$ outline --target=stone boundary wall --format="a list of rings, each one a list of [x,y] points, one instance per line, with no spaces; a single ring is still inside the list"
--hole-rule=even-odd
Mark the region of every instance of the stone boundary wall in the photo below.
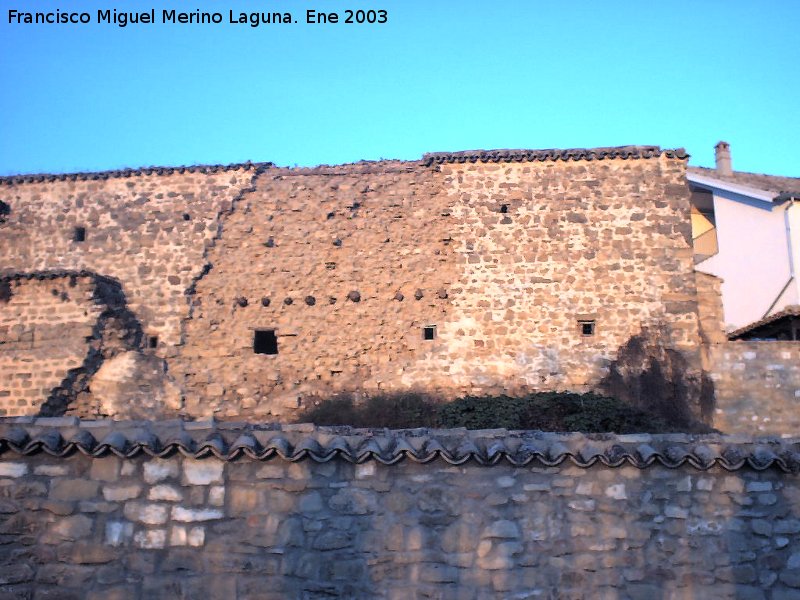
[[[592,436],[503,431],[397,431],[215,423],[79,422],[73,419],[0,420],[0,594],[9,598],[416,598],[797,598],[800,588],[800,440],[711,436]]]
[[[710,376],[714,384],[716,396],[715,427],[726,432],[756,432],[770,434],[792,434],[797,432],[800,425],[800,342],[754,341],[737,341],[709,346],[711,366]]]

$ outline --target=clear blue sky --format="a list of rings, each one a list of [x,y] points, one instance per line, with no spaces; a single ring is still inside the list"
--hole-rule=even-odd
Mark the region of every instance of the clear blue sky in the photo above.
[[[794,0],[653,2],[545,1],[323,0],[3,0],[0,24],[0,63],[3,80],[0,96],[0,174],[97,170],[153,165],[271,161],[283,165],[309,165],[384,158],[416,159],[428,151],[515,147],[536,148],[649,144],[688,148],[694,165],[713,165],[713,145],[722,138],[731,143],[734,169],[800,176],[800,43],[800,2]],[[219,11],[224,16],[222,25],[8,25],[8,8],[24,11],[88,11],[95,21],[97,9],[155,10],[159,21],[162,9]],[[386,9],[389,23],[381,25],[309,25],[302,22],[308,8],[340,12],[348,8]],[[300,24],[251,26],[227,24],[229,12],[290,10]]]

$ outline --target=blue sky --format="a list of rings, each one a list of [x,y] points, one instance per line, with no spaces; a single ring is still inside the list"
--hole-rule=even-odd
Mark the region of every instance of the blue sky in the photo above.
[[[688,148],[694,165],[713,165],[713,145],[722,138],[731,143],[734,169],[800,176],[800,46],[797,42],[800,3],[792,0],[661,2],[444,1],[220,0],[5,0],[0,15],[0,66],[4,81],[0,98],[0,174],[97,170],[153,165],[271,161],[283,165],[309,165],[383,158],[414,159],[429,151],[487,148],[558,148],[642,144]],[[131,11],[172,9],[218,11],[225,17],[220,25],[9,25],[8,8],[24,11],[88,11],[95,21],[97,8]],[[381,25],[312,25],[301,22],[308,8],[344,14],[345,8],[386,9],[389,22]],[[229,12],[289,10],[301,23],[254,27],[227,24]]]

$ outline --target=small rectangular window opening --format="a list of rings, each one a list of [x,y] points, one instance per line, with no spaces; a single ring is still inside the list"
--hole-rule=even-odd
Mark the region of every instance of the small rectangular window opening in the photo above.
[[[253,349],[254,353],[258,354],[277,355],[278,351],[277,338],[274,330],[256,330],[254,333]]]
[[[157,348],[158,344],[158,336],[153,335],[148,337],[148,348],[153,349]]]
[[[509,213],[508,212],[509,206],[508,204],[502,204],[500,208],[500,213],[505,214]]]
[[[595,320],[583,320],[578,322],[582,336],[593,336],[595,333]]]
[[[78,242],[84,242],[86,238],[86,228],[82,226],[74,227],[73,241]]]
[[[423,329],[423,339],[427,341],[435,339],[436,326],[424,326]]]

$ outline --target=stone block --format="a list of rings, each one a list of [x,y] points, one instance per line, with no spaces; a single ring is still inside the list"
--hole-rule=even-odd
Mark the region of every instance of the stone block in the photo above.
[[[73,515],[75,516],[61,517],[49,526],[43,538],[43,542],[52,544],[64,541],[72,541],[87,537],[92,534],[93,522],[90,518],[83,515]]]
[[[148,493],[148,499],[155,501],[180,502],[183,498],[183,495],[180,490],[173,486],[164,484],[156,485],[151,488]]]
[[[377,499],[374,493],[361,489],[357,489],[343,488],[330,498],[328,504],[331,509],[342,514],[357,515],[372,514],[377,508]]]
[[[105,528],[105,543],[113,547],[125,545],[129,542],[133,535],[133,523],[122,521],[107,521]]]
[[[90,471],[90,478],[97,481],[110,482],[114,482],[118,480],[120,474],[121,460],[113,455],[108,457],[96,458],[92,460]]]
[[[166,530],[160,529],[138,531],[134,536],[134,541],[135,545],[143,549],[161,549],[165,547],[166,543]]]
[[[69,563],[94,565],[110,563],[118,559],[118,553],[106,545],[87,542],[77,542],[73,544],[60,546],[58,550],[58,557],[60,561]]]
[[[138,497],[142,489],[139,484],[128,484],[130,485],[105,486],[102,491],[104,497],[107,501],[114,502],[126,501]]]
[[[149,525],[161,525],[167,522],[169,513],[168,506],[161,504],[156,504],[133,501],[125,504],[124,509],[124,514],[127,519]]]
[[[208,496],[208,503],[213,506],[223,506],[225,502],[225,486],[213,486],[209,489]]]
[[[177,506],[173,506],[171,517],[173,521],[184,522],[196,522],[216,520],[224,518],[224,514],[222,510],[209,508],[198,509],[194,509]]]
[[[184,480],[188,485],[206,485],[223,482],[222,476],[225,463],[213,458],[211,459],[201,460],[185,459],[183,465]]]
[[[99,485],[97,482],[84,479],[57,479],[52,481],[49,497],[55,500],[71,501],[86,500],[91,499],[98,495]]]
[[[492,523],[483,530],[480,535],[481,539],[493,538],[502,539],[517,539],[521,537],[521,533],[518,525],[514,522],[507,520],[500,520]]]
[[[165,480],[169,478],[176,478],[179,474],[179,462],[175,459],[156,459],[154,458],[144,463],[144,478],[146,483],[154,484]]]

